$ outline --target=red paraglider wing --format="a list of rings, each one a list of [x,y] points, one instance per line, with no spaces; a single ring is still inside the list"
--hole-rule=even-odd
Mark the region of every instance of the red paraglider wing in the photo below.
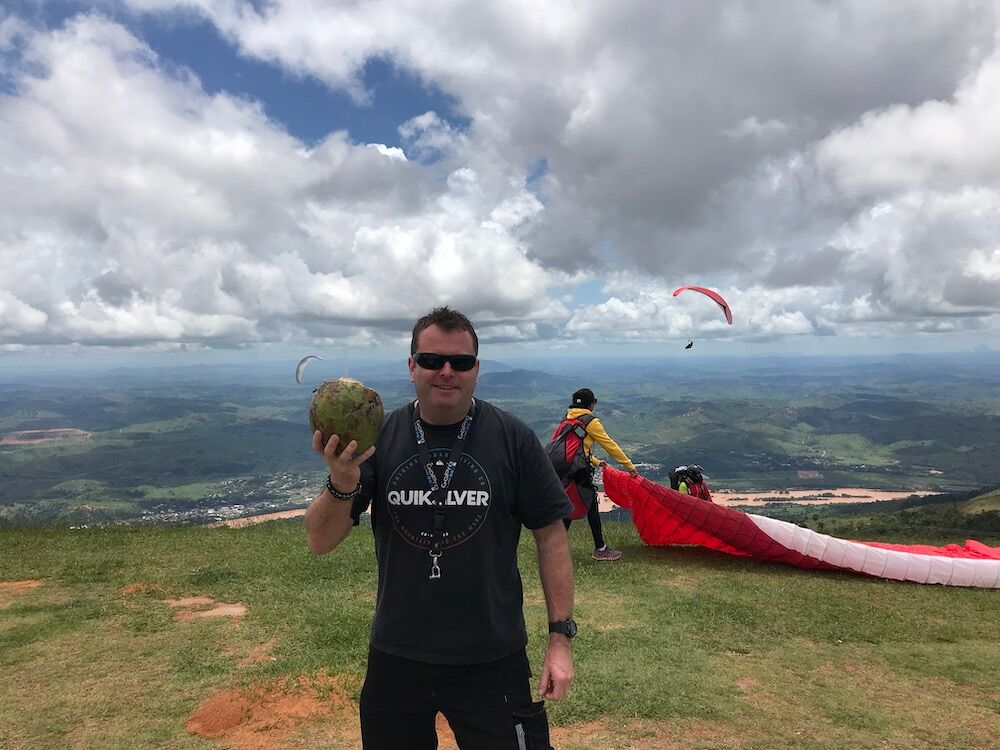
[[[673,296],[675,297],[685,290],[689,290],[698,292],[707,296],[717,303],[722,309],[725,315],[727,321],[731,326],[733,322],[732,313],[728,304],[723,297],[716,292],[710,289],[698,286],[683,286],[673,291]]]
[[[747,513],[705,501],[610,467],[605,467],[602,478],[608,498],[622,507],[630,508],[633,521],[644,543],[653,546],[680,544],[696,544],[729,554],[779,562],[810,569],[852,571],[882,578],[913,582],[991,588],[1000,588],[1000,549],[969,540],[962,546],[929,547],[924,545],[899,545],[838,539],[783,521]]]

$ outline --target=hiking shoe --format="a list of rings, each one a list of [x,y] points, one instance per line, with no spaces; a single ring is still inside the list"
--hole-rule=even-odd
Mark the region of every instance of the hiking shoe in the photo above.
[[[622,552],[611,548],[606,545],[605,546],[594,551],[592,555],[592,559],[599,561],[616,561],[622,557]]]

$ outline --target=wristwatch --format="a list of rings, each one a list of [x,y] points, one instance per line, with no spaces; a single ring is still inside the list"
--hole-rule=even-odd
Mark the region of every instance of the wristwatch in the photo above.
[[[560,633],[571,639],[577,634],[578,630],[576,620],[569,618],[563,621],[553,622],[548,623],[548,629],[549,633]]]

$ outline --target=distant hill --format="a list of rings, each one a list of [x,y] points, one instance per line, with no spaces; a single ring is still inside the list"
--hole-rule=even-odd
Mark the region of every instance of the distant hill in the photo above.
[[[930,496],[914,496],[900,500],[809,508],[798,507],[768,508],[763,514],[797,523],[818,531],[840,537],[877,540],[888,535],[916,543],[930,543],[931,539],[944,537],[955,543],[961,543],[966,539],[974,539],[990,546],[1000,546],[1000,487],[983,493],[978,491],[947,493]]]
[[[1000,366],[1000,358],[990,355],[980,359],[908,357],[881,363],[860,358],[676,359],[611,359],[559,357],[481,361],[477,395],[517,415],[544,441],[564,414],[571,392],[586,384],[598,394],[598,414],[610,434],[653,481],[665,481],[668,468],[693,461],[705,467],[713,488],[756,489],[863,487],[975,493],[939,501],[933,511],[952,514],[947,524],[962,528],[998,509],[996,495],[979,498],[984,488],[1000,486]],[[46,373],[3,370],[0,380],[0,451],[0,525],[27,521],[100,522],[137,518],[196,520],[241,505],[245,514],[302,505],[304,494],[322,480],[322,466],[310,449],[306,415],[313,388],[322,380],[350,373],[380,392],[387,412],[414,398],[403,356],[395,360],[327,359],[310,364],[305,383],[294,382],[294,361],[195,366],[169,362],[159,367],[130,367],[78,373],[72,368]],[[84,432],[87,440],[17,439],[23,431]]]
[[[956,507],[960,512],[971,515],[992,511],[1000,511],[1000,489],[995,489],[965,501],[957,503]]]
[[[564,376],[554,375],[540,371],[523,369],[511,369],[504,371],[493,371],[480,374],[477,392],[485,399],[508,396],[512,397],[521,396],[526,397],[541,394],[549,395],[567,391],[560,402],[564,401],[568,402],[570,394],[576,389],[576,381]]]

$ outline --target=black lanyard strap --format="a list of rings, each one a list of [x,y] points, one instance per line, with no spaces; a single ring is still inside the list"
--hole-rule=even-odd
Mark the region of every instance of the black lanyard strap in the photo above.
[[[445,504],[448,489],[457,469],[457,464],[473,425],[477,411],[474,399],[467,414],[462,422],[455,442],[450,452],[443,476],[439,483],[426,441],[425,430],[420,418],[419,401],[414,405],[414,434],[421,461],[424,468],[434,507],[433,530],[433,550],[439,551],[444,534]]]

